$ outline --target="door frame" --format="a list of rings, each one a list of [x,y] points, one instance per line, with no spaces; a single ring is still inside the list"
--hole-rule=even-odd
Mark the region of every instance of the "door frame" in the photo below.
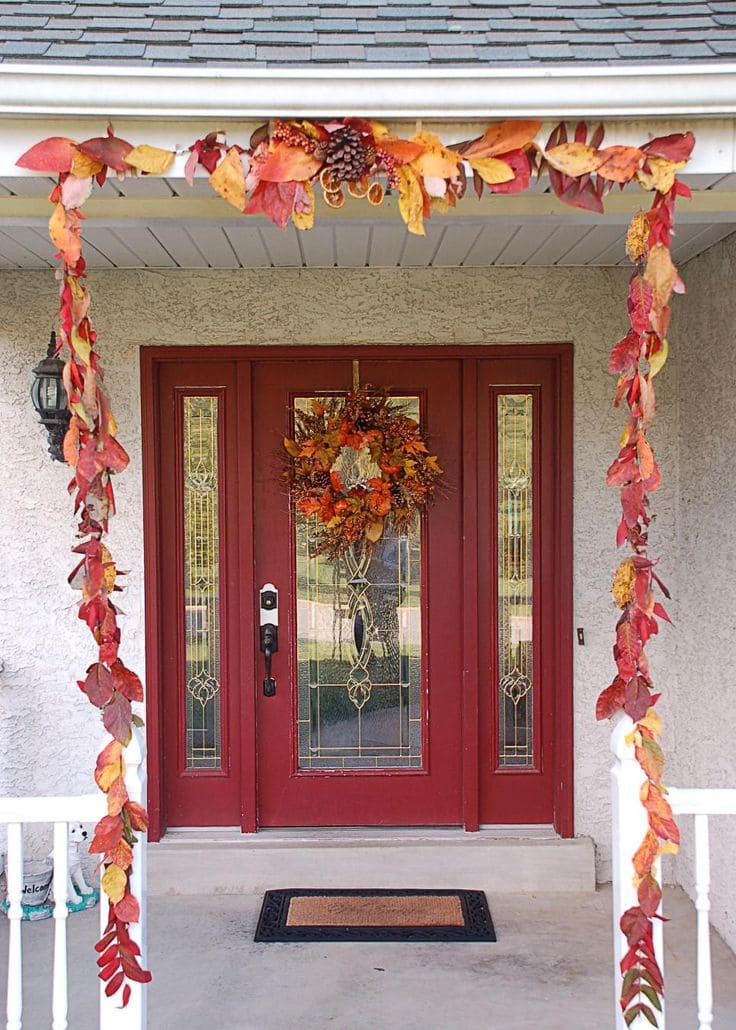
[[[407,360],[431,357],[462,361],[463,534],[464,598],[476,598],[478,582],[477,391],[477,362],[490,358],[548,359],[553,364],[557,399],[557,469],[554,510],[556,524],[553,595],[555,607],[555,775],[553,826],[561,838],[574,836],[572,619],[573,615],[573,344],[567,342],[544,344],[395,345],[141,346],[140,351],[144,557],[145,638],[149,840],[158,841],[167,828],[163,786],[162,712],[160,619],[161,577],[157,544],[160,532],[157,486],[159,481],[158,410],[158,371],[165,362],[228,361],[237,363],[237,407],[250,417],[251,371],[253,361],[339,358],[348,360],[386,356]],[[467,632],[462,683],[462,794],[463,824],[467,831],[479,830],[481,747],[479,728],[480,693],[478,647],[480,629],[474,606],[468,605],[474,615],[464,620]],[[255,693],[243,693],[241,715],[241,831],[256,831],[256,788]],[[240,569],[253,568],[252,453],[239,434],[236,457],[238,512]],[[255,593],[249,578],[241,575],[235,613],[240,625],[254,625]],[[244,634],[240,663],[241,682],[246,682],[256,662],[255,634]]]

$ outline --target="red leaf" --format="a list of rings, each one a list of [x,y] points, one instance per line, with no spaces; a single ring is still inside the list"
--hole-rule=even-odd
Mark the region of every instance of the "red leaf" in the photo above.
[[[103,982],[108,981],[121,966],[121,962],[119,957],[117,957],[99,971],[98,976]]]
[[[621,373],[632,370],[636,370],[641,352],[641,336],[633,329],[628,332],[626,336],[617,343],[612,350],[609,361],[609,372],[614,373]]]
[[[115,930],[112,930],[105,933],[101,939],[93,946],[98,953],[104,951],[115,938],[116,934]]]
[[[272,220],[279,228],[284,229],[292,212],[298,183],[294,182],[277,183],[261,181],[254,190],[244,210],[246,214],[262,213]]]
[[[127,697],[115,690],[112,700],[103,708],[103,724],[112,737],[126,746],[130,738],[132,715],[131,704]]]
[[[24,153],[15,163],[19,167],[37,171],[64,173],[70,171],[76,150],[75,142],[65,137],[50,137],[36,144]]]
[[[95,828],[95,835],[88,849],[91,854],[103,854],[114,849],[122,837],[124,826],[121,816],[103,816]]]
[[[118,991],[122,985],[124,980],[124,973],[120,971],[108,982],[105,988],[105,992],[106,996],[110,997]]]
[[[144,808],[140,804],[130,801],[124,806],[130,820],[132,828],[139,831],[146,831],[148,827],[148,817]]]
[[[635,677],[626,684],[625,693],[625,701],[623,706],[626,713],[637,723],[646,713],[651,706],[651,694],[644,680],[640,677]]]
[[[695,142],[694,135],[689,131],[685,133],[678,133],[654,139],[642,147],[644,151],[650,154],[677,162],[687,160],[692,152]]]
[[[623,704],[625,685],[623,680],[617,676],[609,687],[602,691],[597,700],[596,707],[596,719],[600,721],[608,718],[620,710]]]
[[[128,1005],[131,995],[131,989],[129,984],[125,984],[122,994],[122,1007],[124,1008]]]
[[[645,514],[644,505],[644,488],[641,482],[632,482],[622,486],[621,493],[621,503],[625,523],[629,528],[633,528],[641,517]]]
[[[640,335],[648,330],[653,300],[652,286],[642,276],[635,272],[631,278],[627,306],[633,330]]]
[[[616,643],[614,647],[614,655],[621,678],[626,682],[632,679],[636,674],[637,661],[640,653],[640,642],[634,633],[631,624],[624,618],[618,623],[616,635]]]
[[[514,173],[514,179],[507,182],[495,184],[486,184],[491,193],[505,194],[514,194],[526,190],[529,185],[531,173],[529,158],[526,152],[522,150],[514,150],[509,152],[497,155],[497,158],[510,166]]]
[[[111,168],[116,171],[124,171],[129,170],[129,166],[125,163],[125,158],[133,148],[131,144],[114,136],[108,136],[89,139],[78,145],[78,150],[98,162]]]
[[[111,700],[113,693],[113,679],[110,671],[102,663],[94,663],[87,671],[87,676],[84,682],[80,683],[80,687],[94,705],[101,708],[105,706]]]
[[[672,624],[671,620],[665,608],[660,602],[655,603],[653,611],[655,615],[671,624]]]
[[[97,965],[103,968],[118,958],[118,950],[117,943],[111,943],[104,952],[97,960]],[[114,938],[114,930],[112,935]]]
[[[136,701],[140,702],[144,700],[143,688],[139,677],[125,666],[119,658],[113,664],[111,670],[113,687],[131,701]]]
[[[131,893],[126,893],[122,900],[114,906],[116,917],[126,923],[137,923],[140,918],[140,908],[137,900]]]
[[[649,921],[639,906],[628,909],[622,916],[620,922],[620,927],[625,936],[630,947],[637,945],[647,937],[651,932],[651,926]]]

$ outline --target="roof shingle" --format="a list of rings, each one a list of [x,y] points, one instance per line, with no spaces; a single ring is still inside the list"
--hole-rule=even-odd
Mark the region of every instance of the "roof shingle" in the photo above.
[[[259,65],[304,66],[314,62],[356,66],[537,64],[569,62],[625,63],[696,59],[729,60],[736,52],[736,0],[671,0],[615,3],[600,0],[506,0],[505,4],[475,0],[351,0],[337,5],[334,0],[289,0],[287,4],[221,0],[82,0],[54,3],[47,0],[25,0],[21,3],[0,2],[0,61],[64,62],[86,60],[92,63],[210,65],[254,62]]]

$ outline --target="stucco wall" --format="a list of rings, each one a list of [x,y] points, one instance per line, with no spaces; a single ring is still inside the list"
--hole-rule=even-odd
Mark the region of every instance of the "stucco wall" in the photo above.
[[[120,514],[114,521],[111,547],[120,567],[131,569],[123,602],[123,656],[134,669],[143,669],[141,494],[138,347],[151,344],[326,343],[504,343],[572,340],[575,346],[575,626],[585,627],[585,647],[575,646],[575,729],[576,831],[593,837],[599,847],[599,875],[609,875],[608,727],[594,723],[593,700],[612,675],[611,644],[615,614],[608,590],[617,559],[614,543],[618,499],[604,484],[604,472],[615,451],[624,416],[611,408],[613,381],[606,372],[608,348],[625,332],[626,271],[617,269],[495,269],[413,270],[94,271],[91,275],[93,310],[113,404],[133,463],[116,485]],[[91,640],[75,616],[75,596],[65,585],[73,527],[66,491],[67,469],[49,460],[28,397],[30,370],[43,349],[56,307],[53,273],[4,273],[0,273],[0,630],[0,658],[6,664],[0,679],[0,792],[56,792],[86,789],[99,732],[95,715],[74,683],[92,656]],[[676,587],[673,560],[677,478],[676,361],[660,376],[660,417],[653,435],[666,480],[658,496],[653,548],[669,557],[661,572]],[[667,634],[651,648],[655,671],[671,686],[675,679],[674,634]]]
[[[680,415],[679,566],[681,571],[674,642],[681,672],[671,707],[678,730],[677,745],[667,769],[668,782],[701,787],[736,787],[736,675],[733,668],[736,633],[736,553],[734,549],[736,501],[736,292],[736,234],[689,262],[684,270],[688,293],[677,306],[675,341],[680,371],[679,411]],[[731,946],[736,949],[736,888],[733,875],[736,846],[736,816],[711,821],[712,881],[712,922]],[[682,817],[683,849],[675,863],[678,879],[693,894],[692,820]]]

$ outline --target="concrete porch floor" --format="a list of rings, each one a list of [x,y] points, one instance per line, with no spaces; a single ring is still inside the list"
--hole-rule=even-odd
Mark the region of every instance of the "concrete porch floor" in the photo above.
[[[150,962],[155,974],[149,997],[149,1030],[303,1030],[326,1027],[342,1030],[376,1030],[399,1025],[405,1030],[442,1030],[460,1025],[468,1030],[595,1030],[613,1027],[611,977],[610,887],[593,893],[489,895],[489,901],[499,940],[494,944],[254,944],[252,939],[261,898],[250,895],[171,896],[151,898],[149,912]],[[668,916],[665,972],[668,988],[667,1030],[692,1030],[695,1025],[695,918],[691,903],[680,889],[667,889],[665,903]],[[97,930],[96,911],[71,917],[70,1030],[97,1030],[92,946]],[[25,1029],[39,1030],[50,1025],[51,921],[24,925]],[[736,956],[713,934],[715,1028],[736,1027]],[[4,981],[7,958],[7,921],[0,921],[0,960]]]

